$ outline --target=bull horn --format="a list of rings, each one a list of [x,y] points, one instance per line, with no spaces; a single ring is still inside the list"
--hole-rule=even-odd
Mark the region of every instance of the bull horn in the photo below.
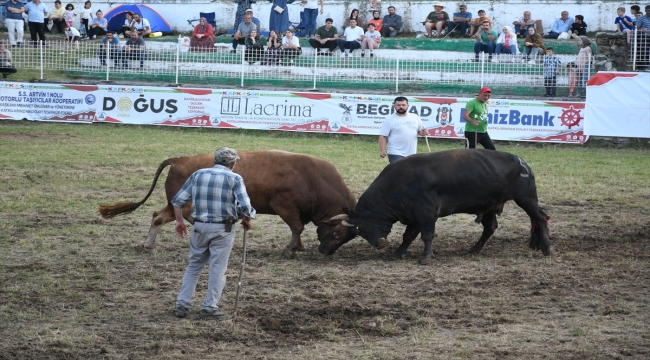
[[[328,221],[339,220],[349,220],[349,216],[346,214],[341,214],[334,216],[329,219]]]
[[[377,243],[377,248],[380,249],[386,248],[389,244],[389,242],[384,238],[380,238]]]
[[[352,224],[351,224],[345,220],[342,220],[341,224],[348,227],[356,227],[356,225]]]

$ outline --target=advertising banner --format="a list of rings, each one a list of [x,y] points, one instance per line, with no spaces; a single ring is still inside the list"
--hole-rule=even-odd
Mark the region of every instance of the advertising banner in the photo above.
[[[73,122],[91,123],[94,119],[96,106],[97,86],[43,84],[16,83],[0,82],[0,119],[22,119],[46,121]]]

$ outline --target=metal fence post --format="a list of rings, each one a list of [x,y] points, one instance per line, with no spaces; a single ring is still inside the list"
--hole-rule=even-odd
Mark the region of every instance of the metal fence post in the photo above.
[[[107,40],[106,45],[106,62],[105,60],[106,66],[106,81],[109,81],[109,72],[110,72],[109,68],[111,56],[110,57],[111,46],[111,42],[110,44]]]
[[[245,86],[244,85],[244,81],[245,71],[244,66],[245,66],[244,62],[245,56],[244,57],[245,52],[244,50],[241,54],[241,87]]]
[[[635,28],[634,35],[634,40],[632,52],[632,69],[633,71],[636,70],[637,44],[637,34],[638,30],[639,29]]]
[[[481,52],[481,65],[480,88],[483,88],[484,86],[484,75],[485,53],[483,52]]]
[[[39,39],[40,57],[40,79],[43,80],[44,78],[44,70],[43,51],[43,47],[44,41],[40,40]]]
[[[314,51],[314,65],[313,70],[314,74],[313,79],[313,90],[316,90],[317,72],[317,67],[318,51]]]
[[[179,80],[178,82],[179,72],[179,64],[180,46],[180,42],[177,42],[176,61],[175,78],[175,82],[178,86]],[[181,39],[181,37],[179,34],[179,39]]]
[[[399,84],[399,56],[396,60],[396,66],[395,83],[395,91],[396,93],[400,91],[398,90]]]

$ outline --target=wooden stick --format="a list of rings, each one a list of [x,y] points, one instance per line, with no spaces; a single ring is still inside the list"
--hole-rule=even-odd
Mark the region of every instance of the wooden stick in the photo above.
[[[246,258],[246,245],[247,233],[248,229],[244,228],[243,241],[243,252],[240,272],[237,287],[235,303],[233,318],[234,320],[237,316],[238,312],[238,301],[239,299],[242,282]]]
[[[425,141],[429,152],[431,152],[431,151],[428,140],[428,136],[429,135],[425,136]]]

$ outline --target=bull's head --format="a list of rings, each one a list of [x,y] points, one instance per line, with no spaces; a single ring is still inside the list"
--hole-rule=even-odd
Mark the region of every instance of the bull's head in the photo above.
[[[344,208],[344,213],[331,218],[327,222],[333,229],[321,229],[320,223],[318,230],[319,239],[321,243],[319,249],[320,253],[331,255],[342,245],[359,235],[368,241],[371,245],[381,249],[387,247],[389,243],[386,238],[390,231],[390,222],[387,228],[378,224],[373,224],[366,221],[351,209]],[[325,230],[328,230],[326,236],[321,236],[321,231],[325,234]]]
[[[352,225],[348,223],[348,216],[345,214],[341,214],[324,221],[319,222],[317,229],[318,238],[320,242],[319,251],[324,254],[329,255],[333,254],[339,247],[356,237],[357,233],[355,232],[356,228]]]

